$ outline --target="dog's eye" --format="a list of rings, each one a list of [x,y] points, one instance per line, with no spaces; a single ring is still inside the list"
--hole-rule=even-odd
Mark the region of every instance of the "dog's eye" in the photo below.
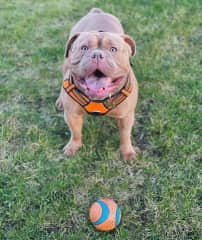
[[[111,52],[117,52],[118,49],[115,47],[111,47]]]
[[[81,47],[81,50],[87,51],[88,49],[89,48],[85,45]]]

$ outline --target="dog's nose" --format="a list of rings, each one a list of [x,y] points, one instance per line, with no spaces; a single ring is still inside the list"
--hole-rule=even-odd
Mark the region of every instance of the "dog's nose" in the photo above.
[[[102,51],[100,50],[96,50],[92,52],[91,57],[93,59],[102,60],[104,57],[104,55]]]

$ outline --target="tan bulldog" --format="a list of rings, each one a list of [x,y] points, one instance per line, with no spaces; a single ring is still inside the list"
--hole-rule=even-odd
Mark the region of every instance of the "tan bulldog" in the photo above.
[[[63,68],[64,80],[60,95],[56,102],[57,108],[64,110],[64,118],[71,131],[71,138],[68,143],[64,148],[64,154],[68,156],[74,155],[82,145],[82,134],[83,118],[86,113],[101,115],[106,115],[112,117],[117,118],[120,134],[120,152],[124,160],[129,160],[135,157],[136,153],[135,149],[132,145],[131,140],[131,132],[134,122],[134,111],[136,106],[138,95],[138,87],[136,79],[130,64],[130,57],[135,55],[136,49],[135,43],[133,39],[124,33],[121,23],[115,16],[104,12],[100,9],[94,8],[73,27],[68,40],[65,51],[65,56]]]

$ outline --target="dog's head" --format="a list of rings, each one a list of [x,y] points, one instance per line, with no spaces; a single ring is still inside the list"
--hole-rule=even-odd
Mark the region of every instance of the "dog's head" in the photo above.
[[[126,35],[120,35],[112,33],[106,32],[81,32],[83,33],[78,33],[72,36],[67,43],[65,51],[65,61],[68,67],[71,71],[74,81],[75,85],[82,91],[92,99],[103,99],[108,96],[112,95],[120,89],[123,85],[130,70],[130,57],[135,54],[136,48],[135,43],[130,36]]]

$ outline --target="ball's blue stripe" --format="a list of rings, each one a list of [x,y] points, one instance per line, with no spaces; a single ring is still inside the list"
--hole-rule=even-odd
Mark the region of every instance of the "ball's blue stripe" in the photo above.
[[[117,208],[116,213],[116,226],[118,226],[120,222],[121,216],[121,212],[120,208]]]
[[[102,213],[101,217],[96,221],[92,223],[96,225],[103,223],[108,217],[109,215],[109,210],[107,204],[106,206],[106,202],[105,204],[102,200],[98,200],[96,201],[99,205],[100,203],[100,205],[102,209]]]

